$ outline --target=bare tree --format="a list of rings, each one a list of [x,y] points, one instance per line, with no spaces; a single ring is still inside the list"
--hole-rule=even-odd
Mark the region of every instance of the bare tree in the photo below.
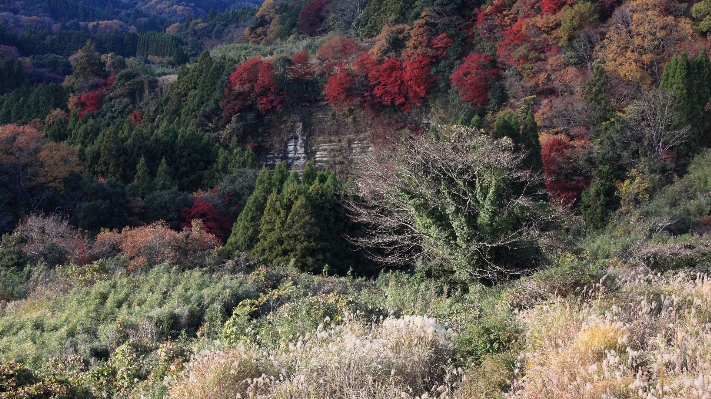
[[[662,159],[667,151],[689,140],[691,135],[691,126],[678,127],[682,118],[674,108],[675,100],[673,93],[661,90],[650,90],[639,100],[632,103],[626,110],[626,114],[631,131],[635,134],[630,138],[630,145],[639,146],[641,156],[654,156],[658,159]]]
[[[365,235],[355,240],[369,251],[375,260],[394,266],[412,265],[419,260],[436,263],[466,278],[500,279],[510,275],[524,273],[539,265],[541,229],[553,219],[549,206],[531,197],[541,180],[541,176],[521,168],[525,153],[515,152],[513,143],[507,138],[494,140],[474,129],[459,127],[440,128],[437,138],[419,137],[411,139],[393,153],[373,152],[359,161],[355,200],[348,203],[351,217],[366,227]]]

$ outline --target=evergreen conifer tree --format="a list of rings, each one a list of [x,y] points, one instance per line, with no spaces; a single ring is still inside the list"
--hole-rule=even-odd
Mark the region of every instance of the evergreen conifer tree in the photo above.
[[[287,216],[287,212],[283,206],[281,199],[275,188],[268,198],[264,212],[259,224],[259,232],[256,244],[250,253],[253,258],[272,264],[279,261],[283,261],[283,238],[284,226]]]
[[[317,177],[318,173],[314,165],[311,161],[308,161],[305,166],[302,179],[304,185],[309,187],[313,184]]]
[[[682,119],[678,122],[677,127],[690,125],[692,129],[692,140],[681,149],[682,153],[698,151],[699,147],[711,145],[711,113],[705,109],[711,98],[711,64],[704,48],[696,58],[689,59],[686,53],[673,57],[666,65],[659,85],[659,89],[668,91],[674,94],[675,102],[675,107]]]
[[[173,186],[172,174],[167,162],[164,156],[159,165],[154,182],[157,189],[167,189]]]
[[[137,166],[135,177],[133,183],[138,189],[145,193],[149,192],[151,187],[151,181],[150,172],[147,164],[145,159],[142,155]]]
[[[495,121],[493,127],[492,137],[495,139],[499,139],[504,137],[508,137],[512,139],[515,144],[521,143],[521,140],[518,121],[516,115],[511,114],[509,115],[500,115]]]
[[[319,224],[310,203],[305,196],[301,195],[297,199],[292,208],[283,227],[283,253],[286,258],[294,261],[295,265],[301,270],[314,273],[321,272],[325,264],[324,259],[324,242],[321,234],[323,226]]]
[[[613,111],[610,103],[607,99],[607,94],[609,90],[609,80],[604,67],[600,64],[595,64],[593,68],[593,72],[590,77],[585,83],[583,88],[582,97],[589,105],[592,112],[588,122],[591,125],[595,126],[609,119]]]
[[[522,142],[528,154],[526,158],[524,166],[536,171],[541,171],[542,169],[541,147],[538,132],[538,128],[531,110],[527,114],[522,126],[521,136]]]
[[[238,217],[233,227],[232,232],[226,244],[223,249],[223,256],[229,256],[237,251],[248,252],[257,244],[260,222],[265,210],[268,198],[273,189],[271,176],[265,167],[260,173],[257,178],[254,191],[247,201],[243,210]]]
[[[272,186],[276,189],[278,193],[280,193],[289,175],[286,164],[282,162],[276,165],[274,171],[272,178]]]

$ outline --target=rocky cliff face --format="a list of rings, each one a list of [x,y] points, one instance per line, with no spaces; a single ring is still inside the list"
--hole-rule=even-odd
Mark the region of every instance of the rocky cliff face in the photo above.
[[[319,168],[330,168],[341,176],[348,175],[354,158],[359,154],[369,151],[371,147],[368,137],[370,120],[353,110],[335,110],[327,104],[320,104],[301,111],[293,117],[288,138],[274,150],[266,154],[265,163],[271,169],[279,162],[285,161],[290,169],[299,171],[303,169],[306,162],[310,160]]]

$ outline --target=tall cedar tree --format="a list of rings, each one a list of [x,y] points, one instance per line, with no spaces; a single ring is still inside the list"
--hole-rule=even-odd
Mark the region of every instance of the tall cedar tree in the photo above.
[[[232,233],[223,249],[223,256],[229,256],[238,251],[242,252],[246,252],[250,250],[256,245],[259,233],[259,228],[261,219],[267,204],[267,201],[273,188],[272,179],[268,171],[265,167],[260,173],[257,178],[254,191],[247,201],[243,210],[238,217],[232,229]]]
[[[703,48],[697,57],[689,59],[686,53],[673,57],[665,67],[660,83],[659,88],[673,93],[675,98],[675,108],[682,118],[679,122],[677,127],[692,125],[692,145],[697,148],[701,146],[711,146],[711,112],[707,110],[707,105],[711,99],[711,64],[707,53]]]

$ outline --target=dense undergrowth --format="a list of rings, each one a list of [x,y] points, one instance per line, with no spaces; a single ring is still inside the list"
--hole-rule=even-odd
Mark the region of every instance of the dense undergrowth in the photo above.
[[[3,302],[0,318],[0,381],[4,397],[171,397],[182,398],[285,397],[322,398],[352,397],[533,398],[627,397],[703,398],[711,388],[711,366],[709,362],[711,286],[707,274],[710,241],[704,220],[694,212],[707,206],[709,154],[696,158],[688,175],[660,191],[636,209],[624,214],[605,231],[588,236],[575,247],[551,254],[551,266],[526,277],[493,286],[428,277],[425,269],[409,272],[387,272],[374,279],[305,274],[290,266],[266,267],[249,262],[240,253],[226,261],[216,255],[208,256],[200,267],[187,269],[169,262],[127,272],[130,260],[122,254],[85,265],[38,266],[14,284],[16,299]],[[667,216],[666,229],[658,227],[657,215]],[[4,248],[3,261],[11,261],[12,248]],[[689,200],[679,199],[678,190],[684,190]]]

